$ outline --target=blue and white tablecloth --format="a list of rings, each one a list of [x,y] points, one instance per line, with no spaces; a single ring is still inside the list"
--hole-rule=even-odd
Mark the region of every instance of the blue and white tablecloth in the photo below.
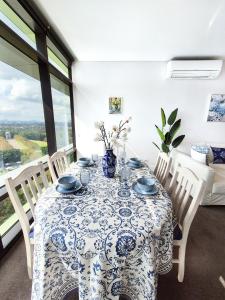
[[[65,198],[61,197],[55,190],[54,185],[47,190],[36,206],[35,237],[32,300],[48,299],[61,300],[73,289],[79,288],[79,300],[92,300],[119,299],[119,294],[127,295],[131,300],[156,299],[158,274],[168,272],[172,266],[172,204],[167,194],[157,181],[159,193],[151,198],[138,197],[132,190],[130,198],[122,198],[118,196],[119,178],[110,179],[103,177],[101,169],[91,168],[92,177],[87,194]],[[140,174],[140,170],[132,172],[130,185]],[[147,175],[150,171],[146,166],[141,172]],[[79,172],[76,168],[73,172]]]

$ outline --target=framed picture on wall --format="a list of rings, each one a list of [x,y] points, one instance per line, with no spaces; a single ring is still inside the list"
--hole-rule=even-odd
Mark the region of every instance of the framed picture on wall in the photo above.
[[[212,94],[210,100],[209,108],[208,112],[207,121],[210,122],[225,122],[225,94]]]
[[[109,114],[120,114],[122,109],[122,98],[120,97],[110,97],[109,100]]]

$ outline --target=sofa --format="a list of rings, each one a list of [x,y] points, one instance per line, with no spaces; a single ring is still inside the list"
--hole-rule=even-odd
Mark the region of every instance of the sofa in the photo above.
[[[179,164],[190,169],[200,178],[204,180],[206,184],[205,189],[204,197],[200,205],[225,205],[225,164],[215,164],[211,163],[207,165],[195,160],[189,155],[175,149],[171,152],[172,160],[171,175],[173,173],[178,163]]]

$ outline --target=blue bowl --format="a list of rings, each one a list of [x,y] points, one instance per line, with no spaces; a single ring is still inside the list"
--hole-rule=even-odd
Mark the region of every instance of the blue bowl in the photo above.
[[[135,157],[131,157],[129,160],[129,162],[135,165],[140,165],[140,163],[141,163],[139,159]]]
[[[141,162],[139,159],[135,158],[130,158],[129,161],[129,163],[133,165],[138,166],[142,163]]]
[[[79,159],[78,162],[80,165],[85,166],[89,165],[90,163],[90,159],[88,158],[83,157]]]
[[[67,175],[60,177],[58,180],[58,185],[63,189],[69,190],[74,188],[76,185],[77,180],[76,179],[74,176],[68,175]]]
[[[137,185],[140,190],[147,192],[152,191],[155,185],[155,179],[152,178],[147,176],[144,176],[138,179],[137,180]]]

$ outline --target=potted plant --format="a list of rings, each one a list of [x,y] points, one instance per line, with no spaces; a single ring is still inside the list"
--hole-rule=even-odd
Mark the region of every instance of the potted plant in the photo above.
[[[181,119],[176,120],[177,118],[178,108],[176,108],[169,116],[167,120],[166,117],[164,110],[161,107],[161,117],[162,123],[161,130],[156,124],[155,126],[159,136],[161,140],[161,146],[158,146],[154,141],[153,143],[159,150],[164,152],[168,154],[173,150],[171,149],[178,147],[184,139],[185,135],[181,135],[176,137],[177,131],[179,130],[181,123]]]
[[[128,119],[124,121],[120,121],[118,126],[114,125],[111,130],[107,132],[103,121],[97,122],[96,121],[95,126],[98,130],[98,132],[96,136],[95,141],[102,141],[104,142],[105,150],[105,155],[104,155],[102,160],[103,172],[105,176],[109,178],[113,178],[115,174],[116,168],[116,156],[113,152],[113,147],[117,147],[121,146],[121,142],[125,142],[127,140],[127,136],[131,129],[132,128],[128,127],[128,123],[130,122],[131,118]]]

